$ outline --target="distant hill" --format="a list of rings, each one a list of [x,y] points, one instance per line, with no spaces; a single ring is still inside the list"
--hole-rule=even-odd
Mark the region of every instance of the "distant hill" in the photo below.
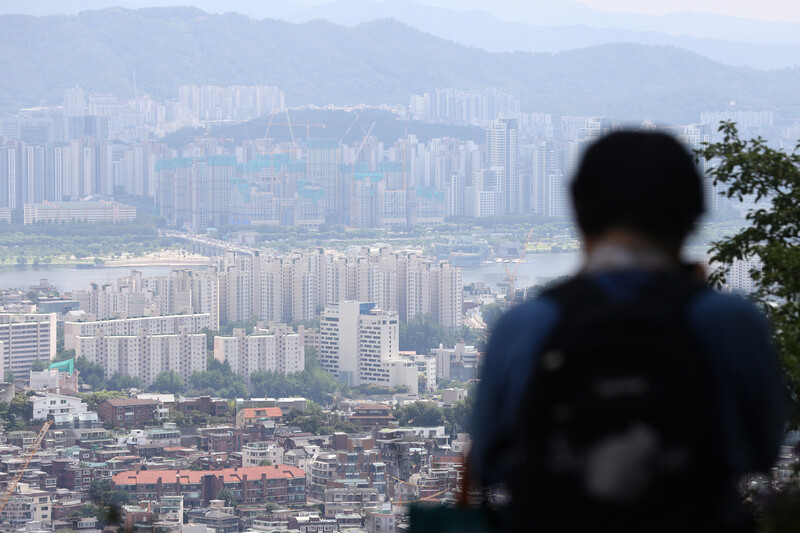
[[[775,69],[800,65],[800,24],[767,22],[698,13],[678,13],[659,17],[602,13],[579,4],[548,0],[549,12],[537,4],[535,22],[527,23],[518,18],[502,20],[482,10],[460,10],[429,6],[412,0],[334,0],[282,18],[298,23],[319,19],[350,26],[378,19],[391,18],[429,34],[462,44],[496,52],[510,51],[547,52],[552,53],[617,42],[677,46],[721,62],[736,66],[749,66],[761,69]],[[728,31],[732,25],[737,31]],[[692,32],[680,31],[685,27]]]
[[[524,109],[564,114],[593,114],[633,120],[650,119],[670,123],[696,121],[701,111],[724,109],[732,99],[741,105],[771,106],[792,116],[800,112],[800,68],[770,72],[727,66],[674,47],[610,44],[556,54],[492,53],[437,38],[394,21],[378,20],[350,28],[323,21],[296,24],[270,19],[259,21],[235,14],[211,15],[194,8],[155,8],[132,11],[116,8],[71,15],[39,17],[12,15],[0,16],[0,111],[7,113],[24,106],[60,103],[65,90],[77,84],[90,92],[110,92],[125,96],[132,96],[134,71],[138,90],[162,98],[176,98],[180,84],[270,84],[285,90],[287,105],[379,103],[406,104],[410,95],[447,87],[464,89],[494,87],[520,96]]]

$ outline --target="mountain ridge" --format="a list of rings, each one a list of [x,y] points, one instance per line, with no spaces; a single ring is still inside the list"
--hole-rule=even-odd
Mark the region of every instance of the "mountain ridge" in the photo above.
[[[158,98],[176,99],[179,85],[198,84],[224,85],[245,84],[276,85],[286,92],[287,105],[407,104],[409,94],[419,94],[440,88],[475,89],[494,87],[520,97],[524,110],[568,114],[604,115],[627,120],[649,119],[671,123],[697,121],[699,111],[724,109],[731,100],[757,107],[769,105],[792,116],[797,115],[800,72],[798,68],[772,72],[726,66],[678,48],[629,44],[612,44],[555,54],[516,52],[493,53],[444,40],[391,20],[371,21],[352,28],[323,21],[297,24],[271,19],[259,21],[237,14],[215,15],[196,10],[157,9],[143,11],[116,9],[83,12],[76,16],[0,16],[0,71],[13,74],[0,78],[0,109],[7,113],[21,107],[60,103],[65,90],[77,84],[90,92],[109,92],[132,97],[134,70],[138,89]]]

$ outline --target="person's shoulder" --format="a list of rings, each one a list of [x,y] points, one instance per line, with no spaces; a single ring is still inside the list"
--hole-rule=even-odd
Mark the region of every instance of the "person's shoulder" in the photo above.
[[[538,344],[556,324],[559,316],[559,308],[555,301],[544,294],[528,300],[511,308],[502,315],[496,324],[492,328],[488,352],[497,354],[503,353],[506,358],[517,351],[528,353],[529,346]]]
[[[557,314],[558,310],[557,302],[546,292],[538,296],[527,300],[523,303],[510,308],[501,318],[500,324],[504,323],[509,326],[521,324],[529,324],[534,321]]]
[[[729,323],[733,321],[751,320],[760,322],[764,320],[764,315],[758,307],[744,296],[722,293],[711,288],[707,288],[699,292],[689,303],[689,318],[696,322],[707,323]]]

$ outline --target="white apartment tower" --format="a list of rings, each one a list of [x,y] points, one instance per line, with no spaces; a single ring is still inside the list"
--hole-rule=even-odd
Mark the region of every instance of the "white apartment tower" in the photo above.
[[[320,349],[319,358],[321,366],[343,383],[351,385],[373,384],[392,387],[406,386],[412,394],[417,392],[417,365],[412,361],[399,357],[399,318],[396,312],[380,310],[372,303],[353,301],[343,301],[326,308],[322,313],[320,328]]]
[[[9,314],[0,314],[0,362],[3,370],[11,370],[17,378],[25,376],[30,372],[31,364],[36,360],[43,359],[48,361],[54,358],[56,354],[56,317],[55,313],[47,314]]]
[[[501,191],[503,199],[502,206],[502,214],[524,214],[527,210],[526,192],[520,177],[518,168],[519,162],[519,134],[518,121],[514,119],[496,119],[486,130],[486,168],[498,167],[503,169]]]

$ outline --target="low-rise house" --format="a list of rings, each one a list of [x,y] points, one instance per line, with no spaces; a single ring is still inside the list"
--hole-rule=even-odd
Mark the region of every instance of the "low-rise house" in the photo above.
[[[31,420],[44,420],[52,417],[57,414],[74,414],[88,412],[87,404],[76,397],[52,393],[38,393],[28,398],[30,414]]]
[[[117,442],[121,445],[128,446],[154,444],[162,447],[177,446],[181,446],[181,432],[177,428],[176,424],[167,422],[160,428],[155,427],[143,429],[133,429],[128,434],[117,436]]]
[[[115,489],[122,490],[139,499],[158,499],[165,495],[185,495],[185,507],[201,507],[208,506],[211,500],[217,499],[220,490],[224,487],[229,488],[241,503],[261,503],[272,502],[280,504],[304,504],[306,499],[306,473],[298,468],[282,465],[274,466],[231,468],[215,470],[144,470],[122,472],[112,477],[112,484]]]
[[[344,513],[351,513],[354,511],[359,511],[365,507],[373,507],[380,504],[381,499],[377,489],[370,487],[349,487],[344,486],[327,488],[324,492],[324,514],[326,518],[333,518]],[[359,522],[358,527],[362,524]]]
[[[309,445],[289,450],[284,453],[283,464],[297,467],[305,471],[307,471],[311,462],[315,456],[320,451],[320,447],[318,446]]]
[[[289,528],[303,533],[322,533],[338,531],[338,526],[335,519],[331,519],[321,518],[318,513],[305,512],[301,512],[293,516],[289,520]]]
[[[281,418],[283,414],[280,408],[276,407],[258,407],[254,408],[243,408],[238,411],[236,417],[236,428],[243,428],[254,425],[258,421],[262,419],[270,419],[275,420]]]
[[[110,424],[116,427],[133,428],[138,427],[142,427],[156,423],[160,417],[159,410],[162,404],[159,400],[143,399],[112,398],[101,402],[98,406],[98,413],[102,422]]]
[[[68,413],[59,413],[52,416],[54,422],[53,427],[59,429],[71,429],[100,428],[100,422],[98,414],[92,411]]]
[[[188,519],[190,523],[203,524],[212,529],[217,533],[239,533],[239,519],[234,513],[234,507],[224,507],[224,501],[220,500],[212,500],[207,508],[199,508],[193,509],[188,512]]]
[[[365,510],[365,528],[368,533],[396,533],[396,519],[390,506],[386,505],[379,508]]]
[[[210,452],[224,452],[229,453],[241,451],[242,446],[252,440],[251,435],[242,429],[228,426],[216,426],[218,427],[198,428],[196,432],[197,444],[198,449]]]
[[[30,388],[34,390],[45,390],[49,392],[67,394],[77,394],[79,386],[78,377],[80,373],[72,368],[66,368],[62,367],[49,368],[39,372],[33,371],[30,372],[29,383]]]
[[[204,413],[216,417],[224,417],[228,412],[228,401],[221,398],[213,398],[210,396],[199,396],[201,397],[191,398],[180,397],[175,404],[175,409],[185,415],[189,415],[198,412]]]
[[[396,419],[392,414],[392,407],[384,404],[376,403],[366,403],[358,405],[353,408],[353,414],[349,415],[349,420],[359,425],[362,429],[366,430],[374,428],[386,428]]]
[[[48,524],[52,521],[51,506],[51,493],[47,491],[32,488],[26,483],[19,482],[16,486],[7,503],[0,514],[0,521],[9,521],[12,525],[21,526],[32,521],[38,521]]]
[[[243,445],[241,450],[242,456],[242,467],[255,466],[259,466],[262,461],[268,461],[273,465],[283,464],[284,449],[280,447],[274,442],[254,442]]]

